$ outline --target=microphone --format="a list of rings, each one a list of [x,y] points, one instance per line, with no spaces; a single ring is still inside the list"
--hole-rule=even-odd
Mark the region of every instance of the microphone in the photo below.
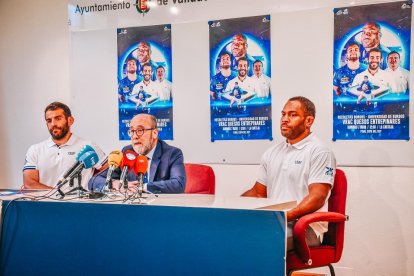
[[[73,173],[75,169],[76,170],[77,170],[80,164],[79,159],[83,154],[89,151],[95,151],[90,145],[86,145],[80,150],[76,158],[76,162],[66,171],[61,179],[57,182],[56,186],[59,186],[64,184],[68,181],[71,179],[68,179],[69,175]]]
[[[128,185],[128,183],[126,179],[127,175],[127,173],[133,169],[137,155],[134,151],[130,150],[128,150],[124,153],[121,165],[122,170],[120,178],[120,183],[119,188],[123,186],[125,190],[126,191],[127,191]]]
[[[108,186],[109,189],[112,189],[112,175],[116,168],[117,169],[120,165],[122,161],[123,157],[122,151],[116,150],[110,153],[108,157],[108,161],[109,167],[104,187]]]
[[[80,163],[81,161],[82,169],[89,169],[96,165],[99,161],[99,158],[96,152],[96,151],[92,150],[94,151],[89,151],[85,153],[81,156],[79,158]]]
[[[148,161],[147,157],[143,155],[139,155],[137,158],[134,169],[135,174],[137,175],[138,183],[138,193],[141,198],[143,192],[144,176],[147,171],[148,167]]]
[[[99,159],[99,158],[95,150],[91,149],[93,150],[85,152],[83,154],[77,157],[79,163],[65,179],[60,183],[59,188],[72,179],[74,179],[83,169],[87,169],[91,168],[98,163]]]

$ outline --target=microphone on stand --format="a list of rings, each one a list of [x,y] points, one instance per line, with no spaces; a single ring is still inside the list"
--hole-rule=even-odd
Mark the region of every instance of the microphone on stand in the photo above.
[[[134,171],[137,176],[138,183],[137,188],[138,193],[139,197],[142,197],[144,182],[144,178],[146,171],[147,173],[148,165],[148,161],[147,157],[143,155],[139,155],[136,160]]]
[[[81,165],[79,161],[80,156],[89,151],[95,151],[90,145],[86,145],[80,150],[76,158],[76,162],[67,170],[61,179],[57,182],[56,186],[60,186],[64,184],[70,180],[68,177],[76,170],[79,170],[79,166]]]
[[[80,174],[83,169],[87,169],[91,168],[99,162],[99,158],[95,150],[91,149],[93,150],[85,152],[82,154],[78,154],[77,158],[79,163],[66,178],[57,186],[57,190],[62,197],[64,196],[63,192],[60,189],[63,185],[72,180]]]
[[[121,166],[122,172],[121,172],[119,188],[124,187],[124,188],[126,192],[128,188],[127,173],[133,169],[134,167],[137,155],[134,151],[130,150],[126,150],[123,156],[123,158],[121,164]]]
[[[123,158],[123,155],[121,151],[117,150],[115,150],[110,153],[108,157],[108,161],[109,167],[104,187],[108,187],[111,191],[112,187],[112,175],[115,170],[120,166]]]

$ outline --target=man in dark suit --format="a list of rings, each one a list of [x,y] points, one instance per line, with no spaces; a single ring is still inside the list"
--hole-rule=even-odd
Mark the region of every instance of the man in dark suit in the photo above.
[[[186,179],[182,151],[175,147],[169,145],[165,142],[158,139],[158,132],[156,118],[148,114],[137,114],[131,121],[128,133],[131,138],[131,144],[122,149],[123,153],[128,150],[133,150],[136,154],[147,156],[149,163],[144,191],[148,191],[154,193],[183,193],[185,189],[185,183]],[[89,182],[89,189],[95,191],[102,191],[105,184],[107,174],[107,170],[92,178]],[[127,175],[127,179],[129,183],[129,186],[132,190],[137,184],[137,177],[132,169]],[[112,175],[114,189],[118,189],[121,170],[118,168]]]

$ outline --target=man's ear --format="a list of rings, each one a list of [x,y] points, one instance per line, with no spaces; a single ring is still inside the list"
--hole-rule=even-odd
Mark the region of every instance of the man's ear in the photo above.
[[[75,119],[73,118],[75,117],[69,116],[67,120],[68,120],[68,124],[69,126],[73,125]]]
[[[153,130],[152,129],[153,135],[154,138],[158,138],[158,129],[157,128]]]
[[[314,121],[314,117],[312,116],[307,116],[305,120],[305,124],[307,128],[310,128],[312,125]]]

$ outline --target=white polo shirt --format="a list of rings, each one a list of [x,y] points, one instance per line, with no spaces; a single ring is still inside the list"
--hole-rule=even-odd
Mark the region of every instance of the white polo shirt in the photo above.
[[[389,76],[384,70],[380,69],[373,75],[370,73],[369,69],[366,69],[366,70],[356,75],[351,86],[360,85],[364,79],[365,76],[367,76],[369,81],[373,83],[375,85],[383,85],[389,87],[390,85],[390,78]]]
[[[259,77],[258,77],[255,75],[252,76],[252,79],[257,82],[257,86],[258,90],[257,93],[257,97],[259,97],[264,98],[269,96],[270,92],[270,78],[267,76],[263,74]]]
[[[293,145],[286,142],[280,143],[270,148],[263,154],[259,170],[259,176],[257,180],[260,183],[267,186],[267,194],[269,198],[275,199],[280,203],[291,201],[297,201],[298,205],[308,194],[308,185],[315,183],[325,183],[333,185],[336,166],[336,161],[333,153],[325,146],[321,142],[312,132],[308,137]],[[327,229],[327,222],[317,222],[310,225],[319,238]],[[328,211],[328,205],[326,201],[324,206],[319,211]]]
[[[239,87],[244,90],[250,92],[257,92],[258,90],[257,83],[251,77],[247,76],[246,75],[245,79],[241,80],[237,77],[236,77],[232,79],[228,82],[225,90],[228,91],[232,91],[235,86],[235,82],[238,82]]]
[[[143,86],[143,90],[148,94],[149,94],[153,97],[155,97],[159,96],[159,94],[158,87],[154,81],[149,81],[148,84],[145,84],[144,81],[141,81],[141,82],[135,85],[132,91],[131,95],[135,95],[138,94],[140,86]]]
[[[39,182],[48,185],[52,187],[55,186],[65,173],[76,161],[77,154],[85,145],[89,145],[93,147],[98,155],[99,161],[94,167],[98,170],[106,161],[106,157],[102,150],[96,145],[90,141],[85,140],[72,133],[71,137],[66,144],[58,146],[54,143],[51,137],[48,139],[32,146],[28,149],[23,170],[39,170]],[[92,175],[92,169],[84,169],[81,174],[82,176],[82,185],[86,190],[88,186],[87,184]],[[74,185],[78,185],[75,179]],[[67,184],[64,190],[67,190]]]
[[[394,93],[405,93],[407,90],[409,86],[409,78],[410,74],[408,70],[407,70],[403,68],[399,67],[395,70],[393,70],[389,68],[386,69],[386,73],[389,75],[391,92]]]
[[[172,83],[165,79],[161,82],[158,80],[155,81],[155,83],[158,87],[159,99],[162,101],[169,101],[171,98],[172,92],[171,94],[172,88]]]

